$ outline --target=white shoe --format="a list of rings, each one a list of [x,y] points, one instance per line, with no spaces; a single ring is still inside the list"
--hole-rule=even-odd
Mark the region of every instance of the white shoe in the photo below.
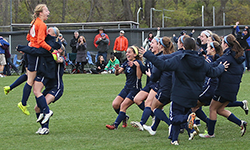
[[[103,71],[103,72],[100,73],[102,74],[108,74],[108,72],[107,71]]]
[[[45,135],[49,134],[49,129],[47,128],[42,128],[42,129],[39,133],[39,135]]]
[[[139,131],[143,131],[144,130],[142,124],[141,126],[140,122],[137,122],[131,121],[131,123],[130,123],[133,127],[138,128]]]
[[[50,109],[48,114],[45,114],[44,118],[41,123],[41,124],[45,124],[49,119],[52,115],[53,117],[53,111],[51,110]]]
[[[40,128],[34,133],[39,134],[41,132],[42,128]]]
[[[241,127],[240,125],[241,129],[241,136],[243,136],[245,134],[246,130],[247,122],[246,122],[242,120],[241,123]]]
[[[143,125],[143,128],[148,131],[150,135],[155,135],[156,133],[156,131],[153,131],[151,127],[152,126]]]
[[[194,136],[198,135],[196,131],[192,132],[194,133],[190,133],[189,141],[190,139],[191,141],[194,137]]]
[[[171,144],[174,145],[179,145],[178,141],[174,141],[173,143],[171,140]]]
[[[108,73],[111,74],[111,70],[109,70]]]
[[[205,134],[199,134],[200,137],[205,138],[214,138],[215,137],[214,133],[213,135]]]
[[[37,120],[36,121],[37,123],[42,121],[44,117],[44,114],[42,113],[41,112]]]
[[[243,104],[243,110],[244,110],[246,115],[248,115],[248,109],[249,111],[248,106],[248,101],[247,100],[243,100],[242,102]]]

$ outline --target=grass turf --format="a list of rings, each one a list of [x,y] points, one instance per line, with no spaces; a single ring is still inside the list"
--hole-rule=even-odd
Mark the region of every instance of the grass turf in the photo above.
[[[126,128],[119,126],[118,130],[109,131],[104,125],[113,123],[117,116],[112,107],[112,101],[123,88],[125,81],[125,75],[116,76],[108,74],[102,75],[80,74],[73,75],[69,74],[65,74],[63,78],[65,87],[63,96],[55,103],[50,105],[51,110],[53,110],[54,114],[50,121],[50,134],[45,136],[35,134],[40,125],[36,123],[36,117],[33,108],[35,105],[35,99],[32,93],[28,102],[30,105],[29,109],[31,116],[25,116],[17,106],[17,103],[21,101],[22,91],[23,85],[18,87],[5,96],[3,92],[0,92],[1,101],[0,110],[1,117],[0,136],[0,149],[106,149],[159,149],[236,149],[249,149],[250,145],[249,141],[250,135],[247,131],[243,137],[240,136],[240,128],[219,115],[215,130],[216,138],[206,139],[195,137],[193,141],[188,141],[187,131],[179,136],[180,145],[178,147],[171,145],[167,138],[168,132],[168,126],[162,121],[155,136],[149,135],[147,131],[139,131],[130,125]],[[246,72],[243,77],[240,90],[237,98],[241,101],[248,98],[250,85],[250,72]],[[135,105],[132,105],[126,112],[131,117],[129,121],[139,121],[143,112]],[[245,115],[244,111],[239,107],[232,108],[226,108],[243,120],[250,122],[249,116]],[[0,78],[0,87],[11,84],[18,76],[8,76],[10,77]],[[165,106],[164,111],[169,114],[169,106]],[[202,107],[207,115],[209,111],[208,107]],[[200,129],[203,132],[205,125],[202,121]],[[151,118],[149,118],[147,125],[151,125]],[[143,82],[146,80],[144,75]]]

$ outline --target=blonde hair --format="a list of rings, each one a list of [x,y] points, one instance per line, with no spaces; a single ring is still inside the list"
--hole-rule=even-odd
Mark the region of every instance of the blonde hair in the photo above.
[[[85,42],[86,44],[86,40],[84,36],[80,36],[78,39],[78,43],[80,43],[80,38],[83,37],[84,44]]]
[[[35,20],[39,17],[40,13],[41,12],[42,12],[44,7],[48,7],[47,6],[46,4],[39,4],[35,7],[34,12],[32,16],[32,20],[33,18],[30,28],[31,28],[35,22]]]

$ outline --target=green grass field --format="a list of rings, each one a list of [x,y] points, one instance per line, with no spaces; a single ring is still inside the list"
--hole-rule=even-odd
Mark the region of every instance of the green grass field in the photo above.
[[[249,129],[243,137],[240,136],[240,128],[219,115],[216,126],[215,133],[216,137],[211,139],[203,139],[196,136],[193,141],[188,141],[187,131],[179,136],[180,145],[176,146],[170,145],[170,140],[167,139],[168,135],[168,127],[163,121],[159,127],[155,136],[150,136],[147,131],[139,131],[130,125],[126,128],[119,126],[118,130],[109,130],[104,126],[114,122],[117,116],[111,105],[113,100],[124,86],[125,78],[123,74],[119,76],[108,74],[102,75],[80,74],[73,75],[69,74],[64,74],[64,81],[65,89],[63,97],[55,103],[50,105],[50,109],[54,111],[54,114],[50,121],[50,135],[36,135],[35,133],[40,126],[36,122],[35,113],[33,109],[35,105],[35,99],[32,93],[28,102],[31,106],[29,109],[32,115],[26,117],[17,106],[17,103],[21,101],[23,85],[18,87],[5,96],[2,89],[0,93],[1,102],[0,109],[1,118],[0,135],[0,149],[6,150],[7,149],[65,149],[101,149],[105,150],[112,149],[141,149],[145,150],[160,149],[186,149],[190,150],[199,149],[223,149],[227,150],[244,149],[250,149],[250,136]],[[250,72],[245,72],[238,97],[240,101],[248,98],[250,86]],[[135,105],[132,105],[126,112],[131,117],[129,121],[139,121],[143,112]],[[236,108],[227,108],[238,117],[250,123],[249,116],[245,115],[244,111],[240,107]],[[8,76],[10,77],[0,78],[0,88],[10,84],[19,76]],[[164,109],[167,115],[170,112],[167,105]],[[203,132],[205,125],[203,121],[200,130]],[[208,106],[202,109],[208,114]],[[151,117],[146,124],[151,125]],[[146,80],[144,75],[143,82]]]

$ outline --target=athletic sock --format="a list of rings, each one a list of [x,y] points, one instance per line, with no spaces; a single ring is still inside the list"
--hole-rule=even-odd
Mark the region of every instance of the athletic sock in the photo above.
[[[142,103],[139,105],[137,106],[143,111],[145,108],[145,102],[143,100]]]
[[[214,135],[214,131],[216,122],[218,120],[211,120],[208,118],[207,117],[208,125],[208,134],[210,135]]]
[[[120,110],[120,108],[116,109],[114,109],[117,114],[119,114]]]
[[[153,125],[151,127],[152,130],[155,131],[156,131],[157,128],[160,122],[160,120],[156,115],[155,117],[155,121]]]
[[[240,101],[233,101],[235,102],[231,102],[225,107],[239,107],[237,106],[243,107],[243,103]]]
[[[241,120],[239,120],[232,112],[231,114],[227,119],[232,122],[238,125],[239,127],[241,124]]]
[[[145,108],[142,115],[140,123],[142,124],[140,125],[144,125],[147,121],[151,113],[152,112],[150,107],[145,107]]]
[[[207,124],[207,117],[203,110],[200,108],[195,112],[195,113],[197,117],[199,117],[201,120]]]
[[[27,76],[28,75],[24,74],[22,75],[10,85],[10,88],[11,90],[18,86],[24,82],[27,81]]]
[[[154,111],[155,116],[161,120],[162,120],[169,125],[170,125],[170,120],[169,119],[163,110],[161,109],[156,108]]]
[[[37,120],[39,118],[40,114],[41,113],[36,113]],[[43,129],[43,126],[40,121],[41,128],[42,127]]]
[[[49,107],[48,106],[45,98],[44,95],[41,95],[41,96],[37,98],[36,96],[36,100],[38,107],[39,105],[40,110],[43,110],[40,112],[47,113],[45,114],[49,113]]]
[[[120,111],[114,123],[116,127],[117,128],[121,122],[125,119],[126,115],[126,114],[127,113]]]
[[[27,83],[26,83],[23,89],[22,103],[23,106],[26,106],[27,104],[28,99],[31,91],[32,86],[31,86]]]

